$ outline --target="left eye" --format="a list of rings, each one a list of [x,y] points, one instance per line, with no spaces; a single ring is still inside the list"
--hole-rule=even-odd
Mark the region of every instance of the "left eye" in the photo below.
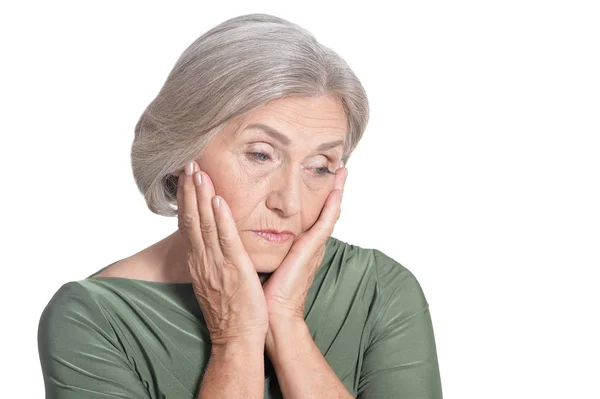
[[[270,159],[269,155],[264,153],[258,152],[250,152],[249,155],[253,158],[259,161],[266,161],[266,160]]]

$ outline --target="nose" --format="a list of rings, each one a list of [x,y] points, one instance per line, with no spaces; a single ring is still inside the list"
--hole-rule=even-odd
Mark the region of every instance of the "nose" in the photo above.
[[[278,213],[280,217],[285,218],[293,216],[297,214],[301,211],[302,204],[301,195],[301,178],[300,174],[293,165],[289,165],[281,169],[280,173],[277,173],[272,179],[272,190],[269,194],[266,201],[266,206],[270,209]]]

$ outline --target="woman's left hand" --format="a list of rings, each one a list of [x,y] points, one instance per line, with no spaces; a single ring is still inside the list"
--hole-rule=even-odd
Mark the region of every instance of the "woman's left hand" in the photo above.
[[[343,191],[348,171],[342,166],[336,170],[334,187],[328,196],[318,219],[309,230],[299,236],[280,265],[263,286],[268,309],[270,326],[281,324],[289,325],[295,322],[304,321],[304,308],[309,288],[312,284],[317,270],[321,264],[325,251],[326,242],[334,230],[334,226],[340,216]]]

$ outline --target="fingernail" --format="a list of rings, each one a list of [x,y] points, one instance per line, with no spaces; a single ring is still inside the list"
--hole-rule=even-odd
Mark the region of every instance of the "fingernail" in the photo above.
[[[193,162],[191,162],[186,165],[185,172],[187,176],[191,176],[193,172],[194,167],[193,166]]]
[[[340,168],[343,168],[344,167],[344,163],[345,162],[341,161],[340,166]]]
[[[216,207],[220,207],[221,205],[221,198],[219,196],[215,196],[215,201]]]
[[[201,172],[199,171],[195,173],[195,180],[197,185],[201,185],[202,181],[201,174]]]

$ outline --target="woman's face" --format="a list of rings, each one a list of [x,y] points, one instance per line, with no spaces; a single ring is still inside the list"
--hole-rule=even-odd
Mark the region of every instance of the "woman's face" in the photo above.
[[[217,194],[224,198],[230,207],[242,241],[258,272],[269,273],[275,271],[285,257],[296,238],[311,227],[318,218],[327,197],[334,185],[334,173],[340,164],[347,131],[347,120],[340,101],[327,96],[315,97],[295,97],[276,100],[246,115],[243,119],[233,120],[209,144],[204,154],[198,161],[199,167],[211,177]],[[294,233],[294,238],[278,244],[268,241],[252,230],[288,230]]]

